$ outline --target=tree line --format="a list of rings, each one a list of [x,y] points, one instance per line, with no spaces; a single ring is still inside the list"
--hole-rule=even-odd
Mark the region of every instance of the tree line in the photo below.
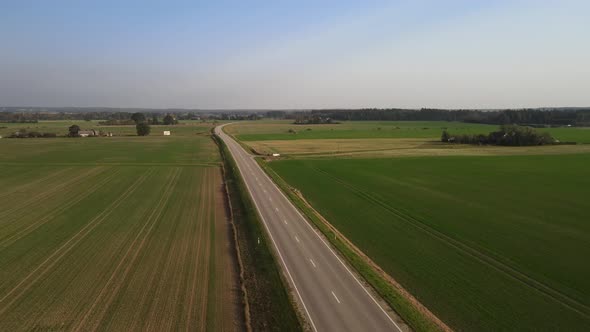
[[[54,133],[50,133],[34,131],[29,131],[26,129],[22,128],[6,137],[11,138],[53,138],[58,136]]]
[[[486,135],[482,134],[460,134],[456,135],[444,130],[441,136],[441,141],[447,143],[464,144],[487,145],[514,146],[531,146],[552,144],[561,143],[546,132],[538,132],[532,127],[513,125],[501,125],[499,131],[492,132]]]
[[[132,114],[130,118],[136,125],[136,131],[138,136],[146,136],[150,134],[151,130],[150,125],[157,125],[161,124],[166,125],[177,125],[178,121],[175,116],[171,114],[167,114],[160,122],[157,116],[154,113],[151,118],[146,117],[144,113],[138,112]]]
[[[397,109],[356,109],[312,110],[308,112],[297,112],[285,114],[285,118],[303,122],[321,118],[336,121],[455,121],[472,123],[495,124],[520,124],[534,127],[571,125],[578,126],[590,126],[590,108],[567,108],[500,110],[473,110],[469,109],[459,110],[449,110],[424,108],[419,110]]]

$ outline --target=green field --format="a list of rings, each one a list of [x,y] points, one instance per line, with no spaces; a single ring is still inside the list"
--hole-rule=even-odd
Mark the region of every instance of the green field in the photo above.
[[[268,164],[290,184],[301,191],[308,201],[335,226],[430,309],[453,328],[466,331],[534,330],[551,330],[578,331],[590,329],[590,266],[587,262],[590,251],[590,226],[588,216],[590,189],[590,154],[550,156],[438,157],[366,159],[283,160]]]
[[[226,131],[243,141],[318,139],[387,138],[417,138],[440,139],[443,128],[454,134],[487,134],[498,129],[497,125],[474,124],[458,122],[430,121],[359,121],[343,122],[339,124],[319,125],[295,125],[290,121],[263,121],[240,123],[226,127]],[[572,141],[580,143],[590,143],[590,128],[563,127],[561,128],[545,128],[537,130],[548,132],[561,141]],[[297,133],[290,133],[289,129],[293,130]]]
[[[193,124],[173,128],[173,136],[22,139],[1,139],[0,147],[0,331],[35,330],[232,330],[241,325],[241,298],[236,291],[238,287],[222,187],[219,151],[208,134],[211,127]],[[69,123],[50,122],[37,125],[66,132]],[[120,127],[120,133],[133,133],[134,126]]]

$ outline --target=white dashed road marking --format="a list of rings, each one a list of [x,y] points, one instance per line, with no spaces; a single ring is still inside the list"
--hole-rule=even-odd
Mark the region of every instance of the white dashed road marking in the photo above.
[[[316,268],[317,267],[313,260],[311,258],[309,259],[314,268]]]
[[[341,302],[340,301],[334,292],[332,290],[332,294],[336,300],[340,305]]]

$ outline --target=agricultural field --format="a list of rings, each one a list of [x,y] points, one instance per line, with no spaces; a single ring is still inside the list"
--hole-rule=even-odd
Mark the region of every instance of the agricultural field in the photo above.
[[[352,121],[335,124],[305,125],[294,125],[291,120],[282,120],[278,121],[262,121],[238,123],[226,127],[226,132],[245,142],[275,140],[329,139],[342,139],[399,138],[439,140],[444,129],[454,134],[485,134],[498,130],[498,126],[492,125],[457,122],[433,121]],[[580,143],[590,143],[590,127],[560,127],[558,128],[540,128],[539,131],[547,131],[561,141],[572,141]]]
[[[207,135],[211,126],[192,124],[173,128],[173,136],[19,139],[1,139],[0,144],[0,318],[0,330],[79,330],[235,330],[241,328],[241,301],[222,183],[218,148]],[[50,122],[34,124],[64,132],[70,124]],[[122,127],[121,132],[133,132],[134,127]]]
[[[77,125],[83,130],[94,129],[112,133],[116,136],[136,136],[136,128],[132,125],[100,125],[98,120],[85,121],[83,120],[53,120],[49,121],[40,121],[37,123],[0,123],[0,136],[6,137],[23,128],[29,132],[34,131],[45,133],[54,133],[60,136],[66,136],[68,133],[68,127],[72,125]],[[151,136],[162,136],[164,130],[171,130],[173,134],[189,135],[195,133],[195,127],[211,125],[200,121],[192,120],[185,120],[176,125],[171,126],[161,125],[151,125],[152,129]]]
[[[407,158],[296,160],[273,161],[268,165],[292,186],[299,190],[310,203],[348,238],[430,309],[453,328],[468,331],[530,330],[553,330],[580,331],[590,329],[590,266],[586,263],[590,250],[590,226],[588,219],[590,188],[590,154],[552,156],[428,157]]]
[[[225,128],[245,145],[260,154],[281,153],[281,157],[267,159],[267,165],[299,193],[337,229],[428,308],[454,329],[468,331],[529,330],[590,330],[590,266],[584,262],[590,253],[590,225],[588,220],[590,184],[590,129],[569,127],[538,129],[549,132],[562,141],[576,141],[578,145],[515,147],[452,145],[438,142],[443,128],[458,134],[486,133],[497,130],[497,126],[448,122],[348,122],[332,125],[296,125],[283,121],[236,123]]]
[[[498,130],[498,126],[455,122],[432,121],[380,122],[361,121],[327,125],[294,125],[287,121],[259,121],[232,124],[226,127],[226,131],[241,140],[242,144],[257,153],[263,155],[278,153],[284,158],[380,158],[414,156],[467,156],[512,155],[532,155],[590,153],[590,128],[581,127],[543,128],[538,131],[547,131],[560,140],[578,142],[578,145],[521,147],[505,147],[444,144],[440,142],[441,133],[445,129],[454,134],[474,134],[487,133]],[[288,130],[295,130],[294,134]]]

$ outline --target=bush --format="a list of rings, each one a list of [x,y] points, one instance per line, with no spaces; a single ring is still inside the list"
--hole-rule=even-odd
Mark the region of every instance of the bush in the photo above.
[[[73,137],[78,137],[79,135],[80,127],[77,125],[73,125],[68,128],[68,136]]]
[[[145,123],[139,123],[136,125],[137,135],[140,136],[146,136],[150,134],[151,130],[151,126]]]
[[[169,114],[167,114],[163,119],[163,124],[166,125],[173,125],[177,124],[177,120],[176,119],[173,115]]]

